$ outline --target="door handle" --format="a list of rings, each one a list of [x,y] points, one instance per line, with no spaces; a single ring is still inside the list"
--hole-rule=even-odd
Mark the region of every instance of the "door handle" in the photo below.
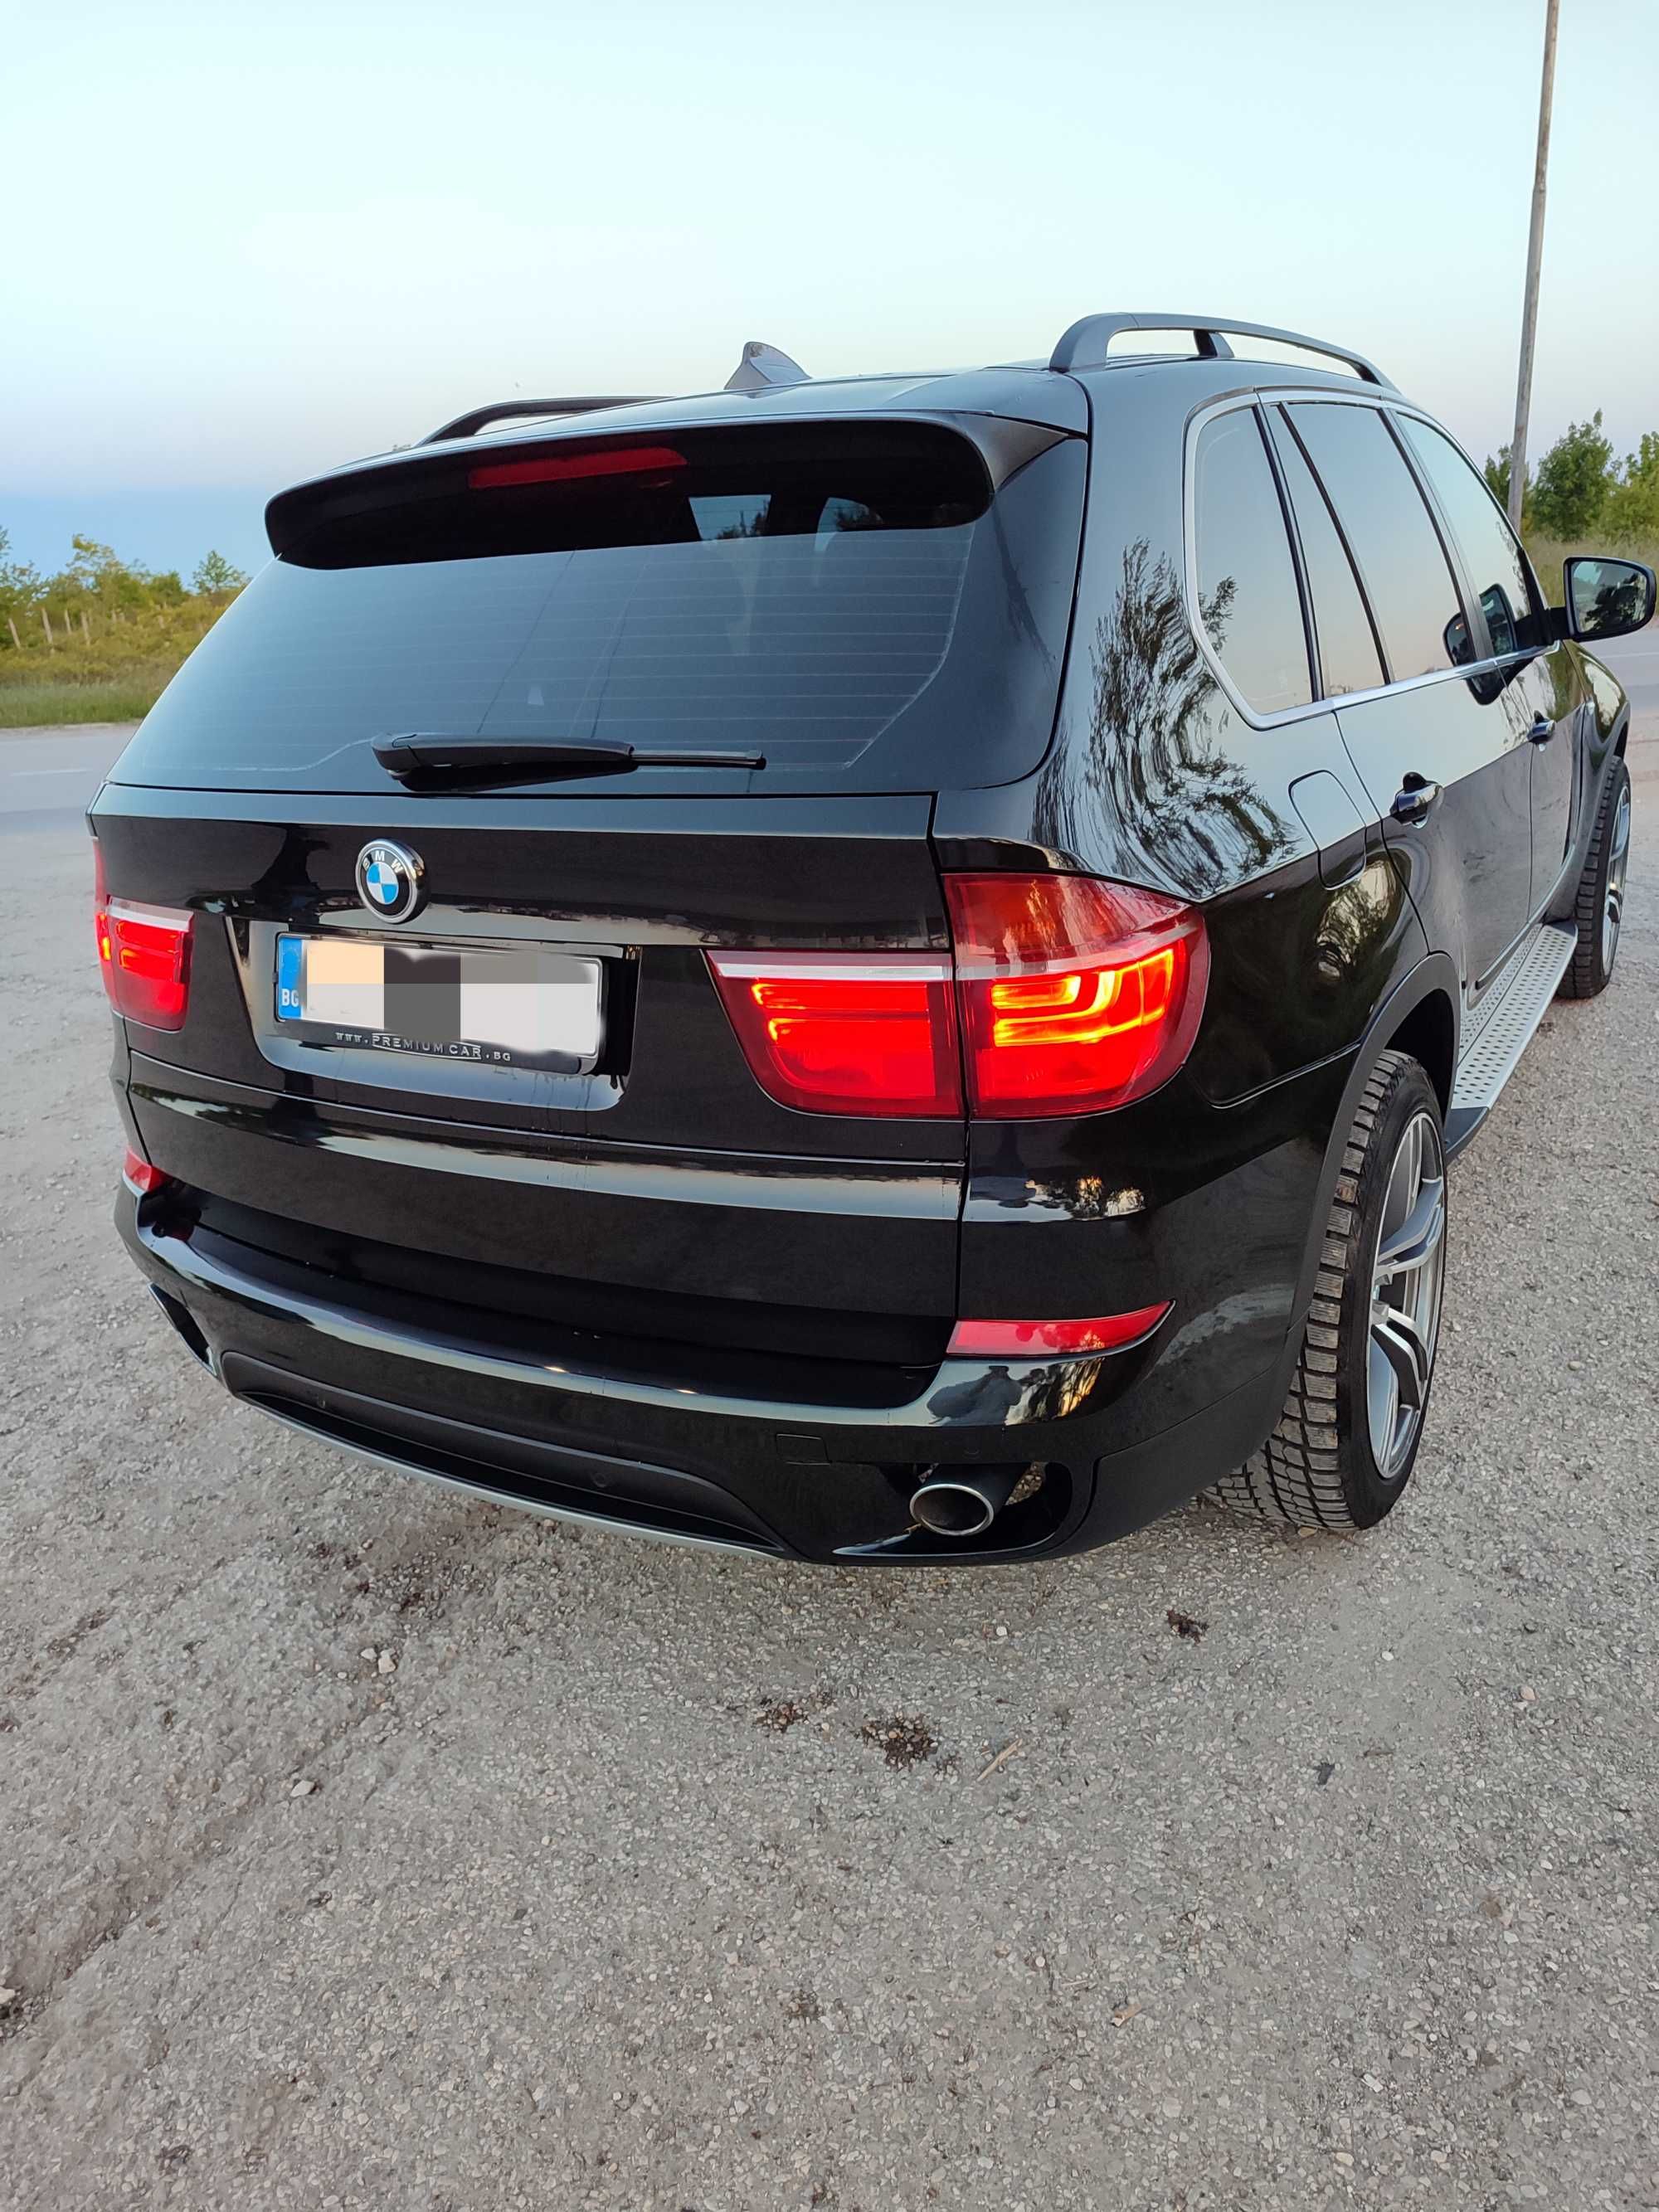
[[[1553,719],[1540,714],[1534,720],[1527,733],[1528,741],[1535,744],[1540,744],[1548,741],[1555,733],[1556,725]]]
[[[1401,788],[1392,802],[1390,811],[1393,818],[1402,824],[1416,825],[1425,821],[1442,794],[1439,783],[1413,774],[1405,777]]]

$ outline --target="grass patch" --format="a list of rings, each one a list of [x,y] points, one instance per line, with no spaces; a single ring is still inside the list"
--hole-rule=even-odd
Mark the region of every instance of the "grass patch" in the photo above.
[[[1528,532],[1524,541],[1549,605],[1564,605],[1564,562],[1573,556],[1608,557],[1634,560],[1659,570],[1659,542],[1643,541],[1613,544],[1604,537],[1593,537],[1581,540],[1561,542]]]
[[[149,710],[174,672],[167,666],[141,669],[104,679],[0,681],[0,729],[141,720]]]
[[[140,719],[149,712],[168,682],[223,611],[226,598],[199,594],[175,602],[104,610],[88,597],[79,608],[68,602],[48,611],[52,633],[50,643],[37,610],[17,623],[22,645],[14,647],[7,629],[0,657],[0,728]]]

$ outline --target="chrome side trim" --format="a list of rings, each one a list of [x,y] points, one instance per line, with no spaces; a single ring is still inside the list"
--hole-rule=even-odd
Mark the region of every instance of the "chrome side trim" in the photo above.
[[[790,1212],[805,1204],[852,1216],[954,1222],[960,1205],[960,1170],[940,1170],[927,1163],[848,1162],[843,1173],[833,1158],[814,1164],[814,1172],[798,1173],[790,1156],[708,1153],[676,1158],[662,1146],[629,1146],[585,1138],[544,1137],[514,1128],[436,1123],[436,1117],[331,1104],[317,1132],[308,1136],[264,1130],[271,1143],[298,1144],[345,1157],[374,1158],[400,1166],[532,1187],[706,1207],[722,1206]],[[149,1060],[135,1075],[135,1091],[155,1109],[204,1123],[234,1126],[243,1109],[235,1094],[245,1094],[258,1111],[268,1094],[217,1078],[201,1079],[229,1097],[204,1097],[185,1088],[193,1073]],[[427,1119],[476,1142],[454,1142],[422,1130]]]
[[[193,909],[159,908],[120,898],[109,898],[106,903],[107,911],[112,916],[180,934],[194,920]]]
[[[1372,701],[1450,681],[1468,681],[1537,658],[1541,648],[1500,656],[1350,692],[1328,694],[1298,707],[1267,715],[1250,707],[1230,679],[1201,620],[1197,566],[1194,457],[1198,435],[1208,422],[1228,412],[1250,407],[1261,415],[1267,405],[1281,401],[1366,407],[1377,413],[1412,416],[1449,439],[1449,434],[1429,415],[1388,393],[1343,392],[1308,386],[1260,387],[1230,395],[1197,409],[1188,417],[1183,454],[1183,579],[1188,619],[1205,663],[1228,702],[1252,729],[1272,730]],[[1438,530],[1438,520],[1425,505],[1425,512]]]
[[[883,960],[868,958],[858,953],[747,952],[734,955],[711,949],[705,957],[721,975],[740,980],[811,976],[842,981],[951,981],[953,971],[949,958],[923,952]]]

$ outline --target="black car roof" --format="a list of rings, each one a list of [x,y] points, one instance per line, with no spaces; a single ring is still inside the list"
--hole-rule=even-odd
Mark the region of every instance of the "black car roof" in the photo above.
[[[639,428],[809,416],[981,413],[1033,421],[1066,431],[1087,428],[1087,407],[1075,379],[1034,362],[977,368],[894,372],[836,378],[811,378],[755,391],[718,390],[697,394],[647,399],[570,413],[533,415],[501,422],[459,442],[472,446],[552,434],[608,434]]]
[[[1219,317],[1115,312],[1082,318],[1062,334],[1048,358],[977,367],[814,379],[775,349],[750,340],[731,385],[704,393],[647,398],[596,397],[498,402],[458,416],[416,446],[364,457],[278,495],[268,510],[268,521],[293,495],[359,471],[368,474],[422,457],[570,438],[696,425],[878,416],[928,420],[981,416],[1028,422],[1073,435],[1089,433],[1092,403],[1109,386],[1153,376],[1189,393],[1194,405],[1226,392],[1273,383],[1395,393],[1395,387],[1368,359],[1342,346],[1286,330]],[[1292,347],[1343,363],[1340,371],[1236,356],[1228,333]],[[1178,332],[1196,349],[1167,353],[1109,352],[1114,340],[1126,332]],[[759,374],[747,368],[757,358],[766,364]]]
[[[814,379],[787,355],[758,339],[745,343],[738,368],[722,391],[678,398],[643,399],[608,395],[500,402],[471,410],[429,434],[424,444],[570,433],[572,424],[602,413],[604,431],[754,419],[754,415],[830,417],[845,413],[991,414],[1042,422],[1063,430],[1085,430],[1089,418],[1075,389],[1079,376],[1108,369],[1236,362],[1231,337],[1238,336],[1295,348],[1303,355],[1341,362],[1343,376],[1388,392],[1395,388],[1374,363],[1349,347],[1283,328],[1222,317],[1147,311],[1111,311],[1084,316],[1062,332],[1048,358],[966,368]],[[1127,333],[1176,333],[1192,343],[1168,353],[1111,355],[1113,343]],[[1322,380],[1329,373],[1304,365],[1303,373]]]

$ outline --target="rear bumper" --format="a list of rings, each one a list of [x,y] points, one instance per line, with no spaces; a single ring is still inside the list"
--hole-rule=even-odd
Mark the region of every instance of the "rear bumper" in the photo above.
[[[369,1456],[505,1503],[659,1537],[821,1561],[998,1560],[1079,1551],[1128,1532],[1194,1493],[1257,1448],[1277,1417],[1278,1363],[1174,1426],[1145,1435],[1161,1339],[1109,1357],[1043,1362],[945,1361],[918,1375],[902,1402],[851,1403],[750,1395],[725,1382],[705,1389],[590,1364],[591,1355],[531,1337],[486,1334],[488,1318],[467,1309],[372,1295],[312,1268],[263,1260],[169,1214],[164,1198],[140,1200],[124,1189],[116,1206],[120,1234],[183,1338],[233,1393],[295,1427]],[[1041,1468],[1042,1485],[978,1538],[951,1540],[913,1527],[908,1503],[921,1468],[1012,1465]]]

